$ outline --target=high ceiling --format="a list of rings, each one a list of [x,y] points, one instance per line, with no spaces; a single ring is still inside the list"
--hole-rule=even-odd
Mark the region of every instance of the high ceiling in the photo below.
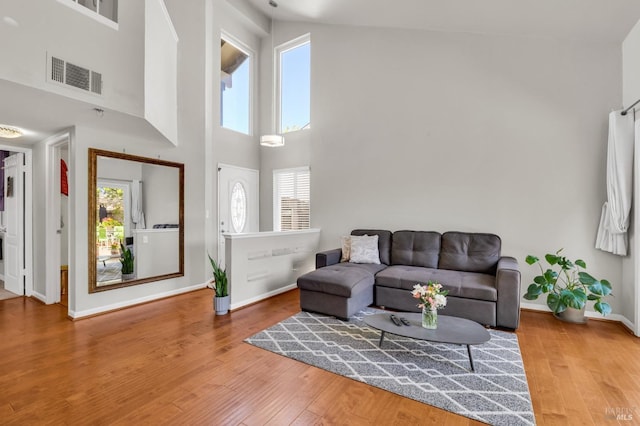
[[[276,0],[278,8],[269,7],[269,0],[247,0],[253,7],[278,20],[301,21],[346,25],[416,29],[530,37],[546,37],[564,39],[621,43],[635,23],[640,19],[640,0],[400,0]]]

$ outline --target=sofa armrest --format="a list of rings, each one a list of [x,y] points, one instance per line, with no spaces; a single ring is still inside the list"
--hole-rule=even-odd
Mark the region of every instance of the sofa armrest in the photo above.
[[[342,253],[341,247],[336,249],[333,249],[316,253],[316,269],[327,266],[339,263],[341,259]]]
[[[520,311],[521,277],[517,260],[512,257],[504,256],[499,259],[497,267],[496,278],[497,300],[497,316],[496,320],[497,326],[502,327],[517,329],[519,325]]]

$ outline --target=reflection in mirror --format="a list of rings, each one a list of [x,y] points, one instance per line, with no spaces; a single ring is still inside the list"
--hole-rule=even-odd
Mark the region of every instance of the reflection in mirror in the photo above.
[[[89,293],[171,278],[184,275],[184,228],[183,220],[184,164],[93,149],[89,149]]]

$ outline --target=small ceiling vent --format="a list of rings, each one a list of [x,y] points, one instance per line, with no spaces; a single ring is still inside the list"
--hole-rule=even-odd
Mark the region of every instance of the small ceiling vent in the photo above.
[[[51,56],[50,58],[51,72],[50,77],[51,81],[65,84],[82,90],[100,95],[102,94],[102,74],[71,63],[59,58]]]

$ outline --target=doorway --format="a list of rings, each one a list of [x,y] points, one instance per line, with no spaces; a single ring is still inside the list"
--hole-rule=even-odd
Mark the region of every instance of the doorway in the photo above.
[[[69,132],[51,137],[45,141],[46,151],[46,193],[45,266],[46,270],[45,279],[45,294],[41,296],[46,304],[60,303],[68,307],[72,289],[71,275],[70,237],[71,221],[70,197],[72,193],[70,189],[70,153],[69,148],[70,136]]]
[[[120,260],[121,255],[120,244],[127,246],[127,238],[132,236],[131,231],[133,227],[131,209],[131,191],[130,184],[124,181],[101,179],[97,181],[96,192],[96,205],[97,209],[95,213],[96,223],[96,243],[97,266],[96,273],[97,285],[115,284],[122,281],[121,265]]]
[[[33,292],[32,269],[32,177],[31,169],[32,154],[31,149],[0,145],[0,151],[2,151],[2,160],[0,164],[2,168],[1,178],[2,186],[0,190],[1,205],[0,212],[0,268],[2,273],[3,287],[10,292],[22,296],[31,296]]]
[[[220,265],[225,265],[225,242],[223,234],[259,232],[259,174],[257,170],[222,164],[218,164],[218,261]]]
[[[69,256],[69,199],[68,201],[69,193],[68,168],[69,160],[69,150],[68,141],[57,147],[59,161],[55,162],[59,165],[59,174],[58,172],[60,186],[59,197],[60,208],[59,212],[60,218],[60,223],[58,231],[60,235],[60,244],[59,248],[60,252],[60,303],[64,306],[68,306],[68,294],[69,282],[68,278]]]
[[[24,196],[24,177],[23,173],[24,153],[13,153],[3,160],[4,189],[3,200],[3,228],[4,232],[3,241],[4,283],[4,288],[14,294],[25,295],[25,287],[23,271],[24,267],[24,206],[23,202]]]

